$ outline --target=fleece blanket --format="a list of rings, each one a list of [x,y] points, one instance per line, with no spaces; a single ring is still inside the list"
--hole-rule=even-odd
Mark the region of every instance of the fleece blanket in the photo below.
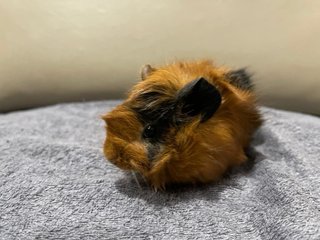
[[[63,104],[31,110],[0,114],[0,239],[163,239],[320,239],[320,119],[316,117],[266,108],[261,108],[266,123],[257,133],[248,152],[250,160],[247,164],[232,171],[218,183],[204,186],[193,187],[187,186],[162,192],[155,192],[145,185],[138,186],[133,177],[127,175],[104,159],[102,152],[102,146],[105,135],[103,122],[99,116],[108,111],[118,102],[103,101],[99,102]]]

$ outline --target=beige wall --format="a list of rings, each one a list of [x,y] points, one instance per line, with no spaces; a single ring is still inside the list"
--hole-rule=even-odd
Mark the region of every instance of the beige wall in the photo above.
[[[144,63],[161,64],[175,59],[214,58],[216,62],[234,67],[246,66],[254,73],[258,90],[261,96],[262,103],[275,107],[320,114],[320,1],[274,0],[270,1],[236,0],[217,1],[205,0],[194,1],[182,0],[178,1],[116,0],[53,0],[1,0],[0,5],[0,110],[9,110],[60,102],[107,98],[119,98],[137,79],[139,67]]]

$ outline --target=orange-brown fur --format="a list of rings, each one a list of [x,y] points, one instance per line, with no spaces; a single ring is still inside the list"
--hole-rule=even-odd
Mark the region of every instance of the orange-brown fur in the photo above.
[[[260,125],[262,121],[256,106],[256,98],[253,92],[239,89],[225,80],[228,69],[214,66],[210,61],[196,61],[194,62],[178,62],[152,70],[143,81],[138,82],[129,93],[128,97],[125,101],[103,117],[107,124],[107,135],[104,145],[104,152],[108,160],[117,166],[125,170],[133,170],[144,176],[153,187],[160,189],[171,183],[207,183],[219,179],[228,168],[244,163],[247,159],[244,149],[249,145],[252,134]],[[222,98],[221,105],[214,115],[207,122],[201,123],[198,115],[178,129],[170,128],[166,136],[166,142],[161,146],[161,150],[153,161],[148,160],[146,144],[141,138],[141,134],[143,127],[136,114],[131,110],[133,106],[138,106],[146,103],[137,99],[140,94],[147,91],[159,91],[163,95],[153,103],[155,106],[165,100],[171,98],[187,83],[199,77],[204,77],[220,91]]]

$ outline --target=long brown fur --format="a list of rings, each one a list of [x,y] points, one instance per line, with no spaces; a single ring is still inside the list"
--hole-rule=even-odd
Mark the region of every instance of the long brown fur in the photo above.
[[[125,101],[102,117],[106,122],[107,136],[104,145],[104,152],[107,159],[120,168],[137,172],[144,176],[155,189],[163,189],[167,185],[173,183],[206,183],[218,180],[230,167],[242,164],[248,160],[244,150],[249,145],[252,134],[261,125],[262,121],[256,106],[256,98],[252,90],[244,90],[230,83],[227,73],[231,70],[221,67],[216,67],[211,61],[196,61],[194,62],[178,62],[155,69],[148,66],[143,69],[142,76],[143,81],[138,82],[129,93]],[[171,127],[165,135],[165,142],[160,144],[160,148],[152,161],[148,157],[148,143],[143,140],[141,136],[144,124],[133,109],[146,106],[146,103],[138,97],[145,93],[155,91],[160,95],[148,105],[152,110],[162,103],[173,99],[179,90],[188,83],[201,76],[205,78],[218,89],[222,97],[221,105],[210,119],[202,123],[199,116],[195,116],[179,128]]]

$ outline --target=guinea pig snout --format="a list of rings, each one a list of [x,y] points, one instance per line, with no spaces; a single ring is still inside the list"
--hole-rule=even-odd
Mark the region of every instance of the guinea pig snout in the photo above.
[[[104,147],[104,153],[108,160],[115,165],[120,168],[124,170],[134,170],[142,173],[148,171],[149,167],[149,163],[147,155],[147,150],[144,144],[137,141],[129,142],[119,139],[107,138]]]
[[[126,170],[130,170],[131,168],[131,166],[127,160],[126,162],[122,156],[122,151],[119,151],[119,148],[118,148],[111,142],[107,139],[104,146],[104,153],[108,161],[120,168]]]

